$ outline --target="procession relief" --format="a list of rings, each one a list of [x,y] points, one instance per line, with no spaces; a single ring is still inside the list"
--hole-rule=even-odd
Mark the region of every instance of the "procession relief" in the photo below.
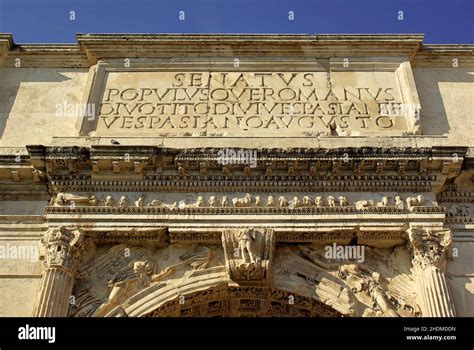
[[[307,208],[353,208],[357,210],[363,210],[373,208],[390,208],[400,210],[412,210],[416,207],[435,207],[439,205],[435,198],[427,198],[422,194],[402,194],[396,193],[384,194],[350,195],[351,199],[344,193],[335,194],[327,193],[296,193],[292,194],[284,193],[279,194],[223,193],[187,195],[184,199],[181,194],[166,194],[166,199],[159,195],[145,194],[107,194],[97,195],[64,193],[60,192],[51,200],[51,205],[57,207],[69,207],[73,209],[77,207],[113,207],[126,208],[130,207],[143,208],[163,208],[171,210],[194,208],[286,208],[290,209]],[[469,208],[465,206],[453,205],[448,209],[448,215],[458,215],[467,216]]]

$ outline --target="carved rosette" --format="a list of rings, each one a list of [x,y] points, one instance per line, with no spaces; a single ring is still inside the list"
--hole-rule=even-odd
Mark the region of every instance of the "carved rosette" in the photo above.
[[[413,254],[413,266],[422,270],[433,266],[441,270],[444,270],[446,266],[446,256],[452,242],[452,235],[449,229],[414,228],[413,228],[407,230],[411,250]]]
[[[43,262],[46,269],[55,268],[65,269],[66,270],[72,272],[77,268],[78,261],[84,248],[84,234],[79,230],[71,230],[64,227],[53,228],[48,231],[43,238],[42,243],[44,244],[46,252],[43,257]]]
[[[267,229],[245,228],[238,230],[224,230],[222,237],[222,241],[226,262],[226,269],[230,279],[242,285],[247,284],[263,284],[267,282],[270,276],[271,267],[274,251],[275,242],[273,229]]]

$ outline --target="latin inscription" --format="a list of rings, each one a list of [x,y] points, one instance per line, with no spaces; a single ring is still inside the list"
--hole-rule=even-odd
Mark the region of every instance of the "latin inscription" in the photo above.
[[[328,74],[319,72],[273,72],[269,73],[253,72],[238,73],[234,72],[133,72],[129,73],[111,73],[103,91],[97,130],[104,132],[124,131],[151,134],[169,134],[192,135],[201,133],[225,136],[258,134],[284,131],[286,135],[320,135],[343,134],[347,129],[359,133],[406,128],[404,120],[403,106],[397,85],[389,80],[386,86],[377,84],[366,79],[351,79],[370,82],[366,86],[355,84],[338,84],[336,79],[330,79]],[[341,77],[341,83],[349,79]]]

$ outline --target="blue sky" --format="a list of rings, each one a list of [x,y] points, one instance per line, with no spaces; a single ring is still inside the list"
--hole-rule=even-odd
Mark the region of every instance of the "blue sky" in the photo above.
[[[75,43],[75,33],[259,33],[425,33],[425,43],[474,43],[474,0],[211,0],[0,0],[0,32],[13,34],[16,43]],[[184,11],[185,19],[179,21],[179,11]],[[75,11],[75,20],[70,20],[70,11]],[[289,20],[289,11],[294,11],[294,20]],[[398,19],[399,11],[403,11],[403,20]]]

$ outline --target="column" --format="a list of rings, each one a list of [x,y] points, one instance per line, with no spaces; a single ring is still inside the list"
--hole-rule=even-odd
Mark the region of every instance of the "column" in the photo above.
[[[456,315],[453,300],[445,274],[446,264],[446,257],[451,245],[451,233],[450,229],[438,228],[412,227],[407,232],[413,256],[413,266],[417,289],[418,302],[422,312],[422,316],[429,317],[453,317]]]
[[[40,289],[33,316],[40,317],[63,317],[67,316],[69,304],[69,298],[72,292],[75,275],[75,270],[83,245],[83,233],[78,230],[70,230],[63,227],[50,229],[46,234],[43,240],[46,250],[44,257],[44,264],[45,270],[42,277],[40,285]]]

